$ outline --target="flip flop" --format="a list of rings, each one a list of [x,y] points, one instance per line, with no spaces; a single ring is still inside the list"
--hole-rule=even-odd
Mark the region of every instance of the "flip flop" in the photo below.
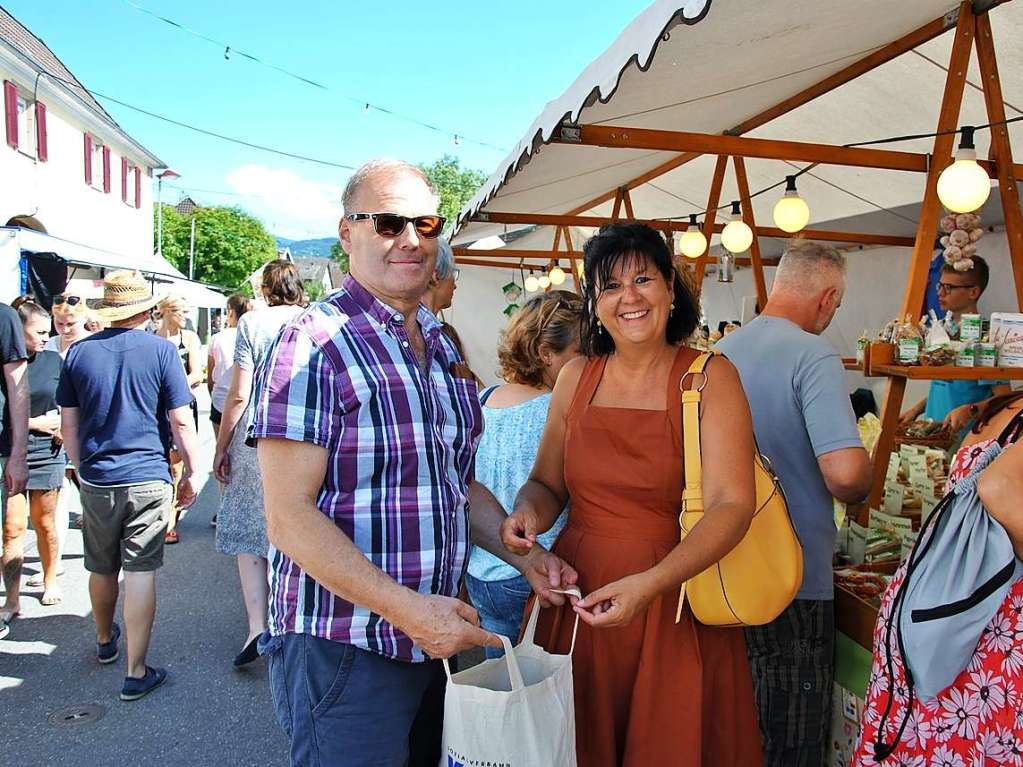
[[[11,629],[10,625],[17,616],[20,615],[20,611],[14,612],[0,611],[0,639],[2,639],[9,635]]]
[[[40,603],[44,606],[52,606],[57,605],[62,603],[63,599],[63,595],[60,591],[54,596],[50,596],[49,598],[44,594],[40,599]]]

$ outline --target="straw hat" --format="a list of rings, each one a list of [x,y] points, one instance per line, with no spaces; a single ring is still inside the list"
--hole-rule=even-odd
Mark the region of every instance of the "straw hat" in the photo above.
[[[151,294],[149,286],[143,276],[137,271],[120,270],[107,274],[104,279],[103,301],[96,311],[101,318],[108,322],[115,322],[135,316],[154,307],[160,299]]]

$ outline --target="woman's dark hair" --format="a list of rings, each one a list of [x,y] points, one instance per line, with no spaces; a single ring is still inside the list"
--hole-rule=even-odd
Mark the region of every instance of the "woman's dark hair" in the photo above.
[[[262,277],[262,286],[268,306],[287,305],[301,305],[305,303],[305,296],[298,270],[294,263],[283,259],[279,259],[270,262],[264,267]]]
[[[250,310],[251,306],[250,300],[247,296],[240,294],[235,294],[230,296],[227,302],[227,309],[233,312],[236,320],[240,320],[241,317]]]
[[[10,306],[16,310],[21,320],[23,325],[35,318],[41,318],[50,319],[50,315],[44,307],[37,303],[32,295],[22,295],[13,300]]]
[[[1023,391],[1019,391],[993,397],[984,406],[981,410],[972,429],[972,433],[977,434],[996,416],[1008,407],[1023,397]]]
[[[672,255],[661,233],[645,224],[625,223],[604,226],[584,244],[584,275],[581,350],[586,356],[606,356],[615,350],[614,342],[609,333],[597,324],[596,304],[599,297],[598,286],[607,284],[613,272],[620,264],[636,259],[646,259],[672,287],[674,295],[674,307],[669,314],[665,335],[667,343],[674,345],[681,343],[691,336],[699,321],[699,309],[696,293],[673,262]]]

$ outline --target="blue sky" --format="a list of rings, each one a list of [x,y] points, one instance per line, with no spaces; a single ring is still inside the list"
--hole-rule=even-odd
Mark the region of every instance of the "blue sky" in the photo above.
[[[359,2],[232,0],[205,2],[131,0],[138,5],[276,65],[323,83],[330,89],[323,91],[232,54],[138,11],[124,0],[0,0],[9,12],[44,40],[87,87],[156,113],[259,144],[355,166],[382,154],[427,163],[446,153],[458,156],[464,165],[490,173],[505,153],[429,131],[406,121],[364,109],[365,100],[507,149],[513,145],[548,101],[558,96],[646,5],[645,0],[593,0],[564,3],[518,0],[511,2]],[[103,101],[120,125],[183,176],[174,183],[188,191],[201,204],[237,204],[261,217],[273,233],[293,238],[332,236],[339,193],[349,171],[294,160],[203,137]],[[164,200],[175,202],[182,192],[164,186]]]

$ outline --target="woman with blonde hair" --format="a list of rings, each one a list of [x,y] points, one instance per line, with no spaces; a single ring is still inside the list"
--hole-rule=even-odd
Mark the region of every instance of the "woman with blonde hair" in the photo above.
[[[552,291],[529,299],[511,318],[498,347],[499,373],[505,383],[484,390],[479,394],[486,426],[476,454],[476,478],[491,491],[505,509],[512,509],[518,489],[526,483],[535,460],[551,403],[552,391],[563,366],[579,354],[581,302],[576,294],[565,291]],[[473,547],[466,577],[466,587],[485,630],[507,636],[514,642],[518,636],[526,601],[532,589],[519,571],[479,547]],[[563,510],[549,531],[538,537],[539,543],[550,550],[567,520],[567,510]],[[499,657],[503,650],[486,648],[487,657]]]
[[[242,594],[248,621],[248,634],[242,649],[232,662],[237,669],[258,659],[257,640],[266,629],[268,604],[267,557],[269,546],[263,507],[262,483],[255,449],[245,445],[252,409],[250,404],[254,371],[264,357],[283,326],[303,311],[305,297],[297,268],[291,261],[275,260],[264,266],[261,289],[268,308],[247,312],[239,321],[236,333],[231,382],[225,397],[213,466],[215,476],[225,486],[217,520],[216,547],[221,553],[236,556]]]
[[[705,513],[701,522],[680,542],[679,516],[684,479],[680,384],[699,353],[686,344],[699,323],[698,301],[677,270],[661,232],[640,224],[615,224],[602,228],[584,247],[585,284],[581,344],[585,357],[567,362],[554,387],[548,419],[532,473],[517,495],[513,513],[502,524],[502,539],[511,552],[526,554],[536,543],[538,536],[552,529],[570,498],[572,506],[568,521],[552,551],[576,569],[585,598],[541,612],[536,637],[550,652],[568,653],[579,617],[573,656],[576,719],[581,722],[576,742],[579,767],[638,767],[642,765],[739,765],[757,767],[764,762],[743,630],[704,626],[696,621],[686,603],[676,618],[681,585],[725,556],[746,534],[754,513],[754,441],[750,411],[737,371],[726,359],[712,358],[696,385],[702,387],[701,443]]]
[[[185,327],[190,307],[184,298],[169,294],[159,302],[158,307],[161,314],[161,321],[155,333],[175,345],[186,373],[189,387],[194,389],[202,383],[204,376],[201,354],[201,343],[197,334]],[[179,535],[176,529],[176,525],[180,510],[175,499],[165,535],[165,544],[175,544],[179,542]],[[182,460],[176,450],[172,448],[170,456],[172,475],[175,479],[175,492],[183,466]],[[197,433],[199,427],[197,401],[193,398],[191,407]]]

